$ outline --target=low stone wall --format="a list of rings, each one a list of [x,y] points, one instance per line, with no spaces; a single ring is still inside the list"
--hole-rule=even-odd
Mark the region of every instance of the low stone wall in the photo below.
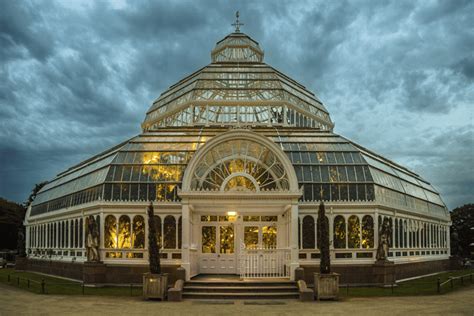
[[[420,275],[424,275],[448,270],[450,269],[450,263],[449,259],[447,260],[431,261],[415,263],[408,263],[399,265],[395,265],[395,276],[397,280],[408,278]]]
[[[376,276],[377,272],[377,267],[373,264],[369,265],[358,265],[336,266],[331,267],[332,272],[340,273],[340,284],[375,284],[379,283]],[[450,260],[439,260],[437,261],[418,262],[399,264],[395,264],[394,267],[395,280],[397,280],[448,270],[450,269]],[[319,273],[319,265],[305,265],[301,267],[304,269],[304,280],[309,284],[314,284],[314,273]]]
[[[64,277],[82,281],[89,283],[104,283],[119,284],[142,283],[143,274],[149,272],[149,265],[135,265],[131,266],[112,264],[88,264],[72,262],[66,262],[43,260],[28,259],[26,265],[26,270]],[[177,270],[180,265],[162,265],[162,273],[169,273],[168,283],[173,285],[177,278]]]
[[[83,264],[74,262],[62,262],[58,261],[46,260],[28,259],[26,264],[27,270],[32,271],[53,275],[79,280],[82,280],[83,276]]]
[[[353,284],[374,283],[372,275],[372,265],[359,265],[355,266],[331,266],[331,272],[334,272],[340,274],[340,284]],[[307,284],[314,284],[314,273],[320,273],[319,265],[309,266],[306,265],[301,267],[304,269],[304,279]]]

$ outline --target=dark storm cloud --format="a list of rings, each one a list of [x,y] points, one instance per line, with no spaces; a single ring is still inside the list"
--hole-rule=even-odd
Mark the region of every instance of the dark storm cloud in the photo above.
[[[66,168],[138,133],[140,124],[151,102],[172,84],[210,62],[210,51],[216,42],[230,32],[233,13],[239,8],[244,25],[243,30],[260,43],[265,52],[265,61],[307,86],[326,104],[337,127],[336,131],[370,148],[405,164],[419,172],[439,188],[450,207],[472,200],[472,147],[472,105],[474,97],[474,24],[474,1],[294,1],[231,2],[225,1],[49,1],[5,1],[0,12],[0,161],[0,196],[20,201],[25,199],[34,183],[47,179]],[[450,172],[444,167],[449,160]],[[442,143],[443,150],[435,149]]]

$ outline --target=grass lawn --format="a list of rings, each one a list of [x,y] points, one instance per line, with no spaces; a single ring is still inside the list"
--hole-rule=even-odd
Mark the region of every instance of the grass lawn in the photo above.
[[[391,288],[367,287],[358,287],[340,288],[340,293],[342,297],[365,297],[398,296],[433,295],[437,295],[437,281],[439,277],[442,283],[452,277],[474,273],[474,269],[464,270],[452,271],[400,283],[393,289],[393,294]],[[0,283],[8,284],[36,293],[42,294],[41,282],[44,278],[46,294],[77,295],[83,295],[81,282],[76,282],[30,272],[17,272],[12,269],[0,269]],[[119,286],[109,286],[105,287],[84,287],[84,295],[115,296],[141,296],[142,292],[141,287]],[[445,293],[465,287],[472,286],[469,277],[464,279],[464,285],[461,284],[461,280],[454,280],[452,290],[450,283],[443,286],[440,293]],[[29,288],[27,279],[31,280]],[[8,275],[10,275],[10,282],[8,282]],[[20,281],[18,286],[18,276]]]
[[[404,296],[427,295],[437,295],[437,281],[439,277],[441,282],[447,281],[451,277],[455,277],[472,273],[474,279],[474,269],[465,269],[463,270],[451,271],[399,283],[393,289],[393,294],[392,292],[392,288],[366,287],[351,287],[347,290],[346,288],[340,288],[340,294],[344,297],[359,297],[382,296]],[[450,284],[444,285],[441,289],[441,294],[465,287],[470,286],[474,283],[470,283],[469,277],[464,278],[464,285],[461,284],[461,280],[453,280],[453,290]]]
[[[45,293],[48,294],[73,295],[82,295],[82,283],[44,275],[31,272],[18,272],[13,269],[0,269],[0,283],[8,284],[32,292],[40,294],[42,293],[41,283],[44,278],[45,285]],[[84,295],[115,296],[142,296],[142,286],[130,288],[130,286],[117,286],[95,287],[84,287]],[[28,284],[27,279],[31,279],[29,289]],[[18,286],[18,276],[21,279]],[[10,275],[10,282],[8,282],[8,275]]]

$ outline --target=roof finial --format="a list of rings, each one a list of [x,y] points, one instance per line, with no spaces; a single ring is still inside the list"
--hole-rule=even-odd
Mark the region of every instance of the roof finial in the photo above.
[[[236,33],[240,32],[240,26],[241,26],[245,25],[239,21],[239,11],[236,11],[236,22],[230,25],[235,26],[235,31]]]

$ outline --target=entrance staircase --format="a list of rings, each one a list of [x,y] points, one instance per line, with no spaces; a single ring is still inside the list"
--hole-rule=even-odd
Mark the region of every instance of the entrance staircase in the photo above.
[[[299,294],[296,282],[287,280],[246,280],[242,281],[238,280],[201,280],[192,280],[185,282],[183,290],[183,298],[186,299],[212,300],[217,299],[227,300],[248,299],[295,299],[299,298]]]

